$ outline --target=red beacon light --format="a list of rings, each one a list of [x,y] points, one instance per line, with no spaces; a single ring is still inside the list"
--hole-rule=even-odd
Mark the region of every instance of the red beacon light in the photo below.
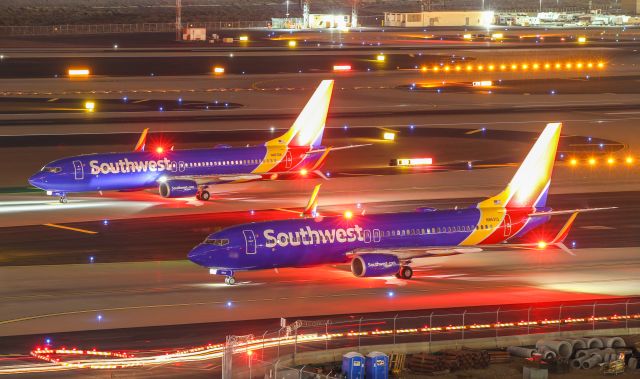
[[[547,247],[547,243],[544,241],[539,241],[537,244],[538,249],[545,249]]]
[[[160,146],[159,146],[157,147],[156,148],[156,153],[161,154],[164,152],[164,147]]]
[[[303,176],[307,176],[308,172],[308,170],[304,168],[302,170],[301,168],[300,174]]]

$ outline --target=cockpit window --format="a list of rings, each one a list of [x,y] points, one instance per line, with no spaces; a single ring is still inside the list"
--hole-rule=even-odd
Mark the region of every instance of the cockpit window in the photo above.
[[[44,172],[54,173],[58,173],[62,171],[63,170],[59,167],[50,167],[44,166],[41,171]]]
[[[230,243],[228,239],[211,239],[207,238],[205,241],[205,244],[208,244],[218,246],[224,246]]]

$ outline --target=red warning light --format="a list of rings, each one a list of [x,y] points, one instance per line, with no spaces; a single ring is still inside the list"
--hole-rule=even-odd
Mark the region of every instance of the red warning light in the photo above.
[[[162,146],[158,146],[156,149],[156,153],[160,154],[164,152],[164,148]]]

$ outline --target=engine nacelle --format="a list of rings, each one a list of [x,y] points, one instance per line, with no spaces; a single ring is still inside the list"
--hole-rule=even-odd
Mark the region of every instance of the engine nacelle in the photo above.
[[[192,180],[183,180],[178,179],[174,180],[168,180],[159,184],[159,192],[162,197],[167,198],[187,197],[192,196],[196,194],[198,190],[198,186],[196,182]]]
[[[365,254],[361,255],[356,255],[351,262],[351,272],[357,277],[380,277],[394,275],[400,270],[400,265],[399,260],[396,256],[388,254]]]

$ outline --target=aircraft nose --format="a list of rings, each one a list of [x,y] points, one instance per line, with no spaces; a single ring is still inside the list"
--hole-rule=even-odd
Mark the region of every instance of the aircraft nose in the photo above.
[[[28,179],[28,181],[31,186],[43,189],[43,188],[45,181],[45,177],[42,173],[38,173],[33,175]]]
[[[202,266],[209,267],[208,263],[207,265],[209,253],[211,248],[204,244],[200,244],[191,250],[188,254],[188,259],[194,263]]]

